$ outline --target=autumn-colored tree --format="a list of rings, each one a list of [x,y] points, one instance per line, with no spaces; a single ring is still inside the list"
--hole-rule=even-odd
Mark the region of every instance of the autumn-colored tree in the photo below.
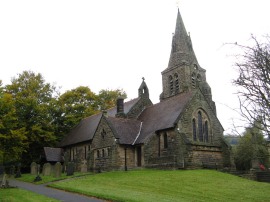
[[[27,141],[29,145],[28,149],[22,154],[22,162],[26,165],[33,161],[38,161],[43,150],[43,146],[49,146],[53,145],[56,139],[54,133],[54,127],[52,123],[54,119],[52,116],[52,103],[54,99],[53,94],[56,88],[45,81],[41,74],[36,74],[31,71],[24,71],[15,78],[11,79],[11,84],[6,86],[6,91],[12,98],[12,102],[14,103],[15,111],[17,122],[17,127],[20,129],[24,129],[27,137]]]
[[[127,96],[125,92],[121,89],[118,89],[114,90],[100,90],[98,96],[98,105],[100,110],[105,110],[114,107],[116,104],[117,98],[120,97],[126,98]]]
[[[6,164],[7,163],[18,161],[20,160],[22,154],[26,149],[28,145],[27,140],[26,132],[24,127],[19,127],[18,125],[18,121],[16,115],[16,111],[14,103],[14,99],[13,101],[11,94],[6,93],[4,90],[1,86],[1,81],[0,83],[0,164],[2,163]]]
[[[76,89],[69,90],[64,93],[59,97],[57,106],[56,106],[55,110],[57,110],[57,114],[56,119],[59,141],[60,140],[62,136],[70,131],[72,127],[79,123],[80,120],[84,118],[92,115],[98,112],[97,97],[90,89],[89,87],[79,86],[81,87],[74,88]]]

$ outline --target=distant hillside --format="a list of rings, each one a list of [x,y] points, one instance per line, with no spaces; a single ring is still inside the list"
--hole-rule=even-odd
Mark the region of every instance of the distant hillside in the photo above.
[[[241,136],[237,136],[227,135],[228,136],[224,136],[225,140],[232,146],[238,145],[240,137]]]

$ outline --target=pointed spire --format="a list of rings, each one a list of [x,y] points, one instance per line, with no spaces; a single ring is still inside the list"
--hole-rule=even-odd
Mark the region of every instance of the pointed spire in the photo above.
[[[168,68],[166,69],[168,69],[175,67],[183,65],[181,64],[186,64],[197,63],[197,60],[195,54],[193,50],[191,41],[190,37],[187,33],[178,7],[178,11],[176,23],[175,32],[173,36],[172,43],[171,53]]]

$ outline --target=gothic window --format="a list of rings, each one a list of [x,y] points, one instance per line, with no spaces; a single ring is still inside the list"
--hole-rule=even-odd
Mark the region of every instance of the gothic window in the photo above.
[[[176,74],[174,75],[175,81],[175,93],[176,95],[179,91],[179,81],[178,74]]]
[[[199,141],[203,141],[203,129],[202,118],[202,114],[200,110],[198,113],[198,135]]]
[[[167,133],[164,133],[163,137],[164,139],[164,149],[168,148],[168,140]]]
[[[210,141],[208,139],[208,121],[205,121],[205,122],[204,126],[205,124],[204,128],[206,129],[204,129],[205,137],[205,142],[206,142]]]
[[[169,81],[170,93],[172,96],[173,92],[173,77],[171,76],[169,76]]]
[[[102,149],[102,157],[105,157],[105,151],[106,150]]]
[[[194,118],[192,121],[193,135],[193,140],[196,141],[197,139],[197,135],[196,132],[197,134],[196,127],[196,121]]]
[[[193,89],[194,88],[196,87],[196,77],[194,71],[191,76],[191,81]]]
[[[104,129],[103,129],[101,133],[102,140],[103,139],[105,139],[106,133]]]
[[[194,69],[197,70],[198,70],[198,65],[196,64],[194,64]]]
[[[97,150],[97,158],[101,157],[100,156],[100,152],[101,151]]]

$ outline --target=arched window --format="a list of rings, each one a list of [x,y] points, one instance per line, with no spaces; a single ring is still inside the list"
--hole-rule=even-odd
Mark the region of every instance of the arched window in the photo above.
[[[97,158],[101,157],[100,156],[100,153],[98,149],[97,151]]]
[[[174,75],[175,83],[175,94],[179,93],[179,81],[178,74],[176,74]]]
[[[105,151],[106,150],[102,149],[102,157],[105,157]]]
[[[208,121],[205,121],[205,128],[204,126],[205,130],[204,133],[205,131],[205,142],[208,142],[209,141],[208,134]]]
[[[193,89],[194,88],[196,87],[196,76],[194,72],[193,72],[191,76],[191,81]]]
[[[172,96],[173,92],[173,77],[171,76],[169,76],[169,81],[170,93]]]
[[[203,141],[203,129],[202,118],[202,114],[200,110],[198,113],[198,135],[199,141]]]
[[[197,134],[196,127],[196,121],[194,118],[192,121],[193,135],[193,140],[196,141],[197,139],[197,135],[196,132]]]

